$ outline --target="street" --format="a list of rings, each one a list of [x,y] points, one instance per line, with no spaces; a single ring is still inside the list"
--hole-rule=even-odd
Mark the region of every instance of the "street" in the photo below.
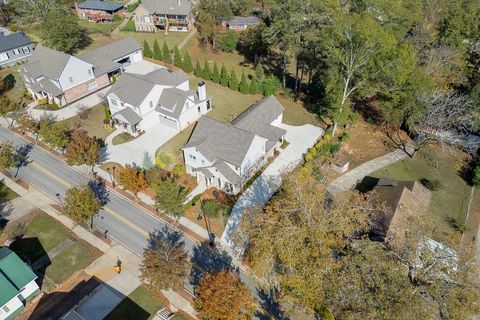
[[[105,205],[94,219],[94,226],[103,231],[108,230],[108,235],[115,239],[136,254],[142,256],[144,248],[147,244],[147,240],[150,233],[169,226],[161,220],[121,195],[117,193],[107,189],[104,195]],[[33,146],[28,153],[28,164],[19,169],[18,177],[36,187],[58,203],[57,193],[62,201],[67,189],[75,185],[86,184],[90,181],[88,177],[66,164],[61,160],[37,146]],[[184,235],[185,248],[191,256],[192,266],[192,275],[191,286],[196,284],[202,272],[216,270],[229,267],[230,258],[227,254],[216,249],[212,250],[199,243],[195,240]],[[273,318],[272,314],[277,315],[278,311],[269,294],[258,291],[253,280],[240,269],[240,278],[249,288],[257,299],[259,304],[259,309],[263,314],[257,313],[257,317],[266,319]],[[27,145],[29,142],[10,130],[0,127],[0,142],[9,142],[18,147]]]

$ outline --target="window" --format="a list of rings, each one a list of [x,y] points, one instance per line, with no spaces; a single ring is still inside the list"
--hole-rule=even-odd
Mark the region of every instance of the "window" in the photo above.
[[[87,72],[89,76],[92,76],[92,70],[90,69],[89,68]]]
[[[150,16],[144,16],[144,22],[149,23],[151,22],[151,20]]]
[[[14,49],[13,51],[14,55],[18,55],[20,52],[20,50],[18,49]]]
[[[23,50],[24,53],[29,53],[30,51],[31,50],[27,47],[24,47]]]
[[[189,156],[191,158],[189,159],[196,160],[196,157],[190,154]]]
[[[0,61],[5,61],[9,59],[9,55],[8,57],[7,53],[1,53],[0,56]]]
[[[98,86],[99,85],[95,82],[97,81],[93,81],[87,84],[87,88],[90,92],[91,91],[97,88]]]
[[[9,306],[5,306],[1,309],[6,313],[7,313],[11,310],[7,307]]]
[[[73,77],[69,77],[69,80],[70,84],[73,84],[74,80],[73,81]]]
[[[200,112],[201,114],[201,107],[199,105],[197,109],[199,114]]]
[[[113,106],[117,106],[117,101],[113,99],[110,99],[110,101]]]
[[[149,101],[150,108],[153,108],[153,102],[151,101]]]
[[[207,102],[207,110],[210,110],[211,106],[211,102],[209,99]]]

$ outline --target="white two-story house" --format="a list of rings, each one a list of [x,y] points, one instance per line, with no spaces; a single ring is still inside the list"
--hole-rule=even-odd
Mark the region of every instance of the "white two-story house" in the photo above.
[[[39,45],[35,49],[28,63],[22,66],[19,71],[27,89],[34,99],[47,99],[49,103],[55,103],[60,106],[66,105],[109,85],[111,81],[111,75],[122,72],[123,68],[127,65],[143,58],[141,48],[135,40],[128,38],[113,43],[81,56],[74,56]]]
[[[264,99],[253,105],[230,123],[225,123],[205,116],[199,120],[188,142],[182,149],[186,168],[186,172],[196,177],[198,182],[206,187],[214,187],[231,194],[236,194],[240,192],[245,184],[261,169],[280,147],[284,140],[286,131],[278,126],[282,123],[284,108],[273,96]]]
[[[189,90],[189,83],[187,75],[181,70],[173,72],[163,68],[143,75],[130,73],[124,73],[112,87],[107,94],[108,105],[115,125],[134,135],[138,134],[140,130],[145,130],[159,123],[179,132],[199,119],[201,115],[205,114],[211,110],[211,99],[207,95],[204,81],[199,83],[197,92]]]

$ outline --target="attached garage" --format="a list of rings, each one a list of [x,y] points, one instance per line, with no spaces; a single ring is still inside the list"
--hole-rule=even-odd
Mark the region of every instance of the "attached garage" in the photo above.
[[[179,130],[178,122],[175,120],[168,118],[165,117],[161,115],[159,115],[159,122],[164,125],[174,129]]]

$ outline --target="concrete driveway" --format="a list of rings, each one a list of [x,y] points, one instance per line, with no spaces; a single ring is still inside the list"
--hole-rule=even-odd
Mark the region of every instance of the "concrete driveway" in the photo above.
[[[42,115],[47,114],[54,116],[57,121],[64,120],[76,116],[82,107],[91,108],[99,104],[103,101],[106,94],[111,87],[112,86],[108,86],[92,94],[74,102],[67,106],[58,110],[52,111],[34,109],[35,104],[31,104],[28,109],[28,111],[32,117],[39,121]]]
[[[113,145],[112,141],[115,136],[123,132],[122,130],[117,130],[108,136],[105,141],[106,143],[106,155],[107,161],[120,163],[121,165],[132,164],[141,165],[143,161],[146,152],[151,158],[153,162],[155,158],[155,153],[158,148],[164,144],[178,133],[178,131],[163,124],[158,123],[146,130],[144,134],[132,141],[117,145]]]
[[[162,66],[145,60],[140,60],[140,61],[133,63],[125,68],[125,72],[130,73],[143,75],[159,69],[166,68]]]
[[[283,124],[278,126],[287,131],[285,139],[290,143],[286,149],[282,150],[280,154],[265,170],[243,193],[239,198],[233,208],[227,224],[221,238],[221,243],[235,252],[243,248],[236,248],[232,240],[234,232],[240,221],[245,210],[254,206],[263,206],[272,196],[281,185],[282,181],[281,175],[292,171],[303,159],[303,154],[307,152],[323,134],[323,129],[312,125],[294,126]]]

